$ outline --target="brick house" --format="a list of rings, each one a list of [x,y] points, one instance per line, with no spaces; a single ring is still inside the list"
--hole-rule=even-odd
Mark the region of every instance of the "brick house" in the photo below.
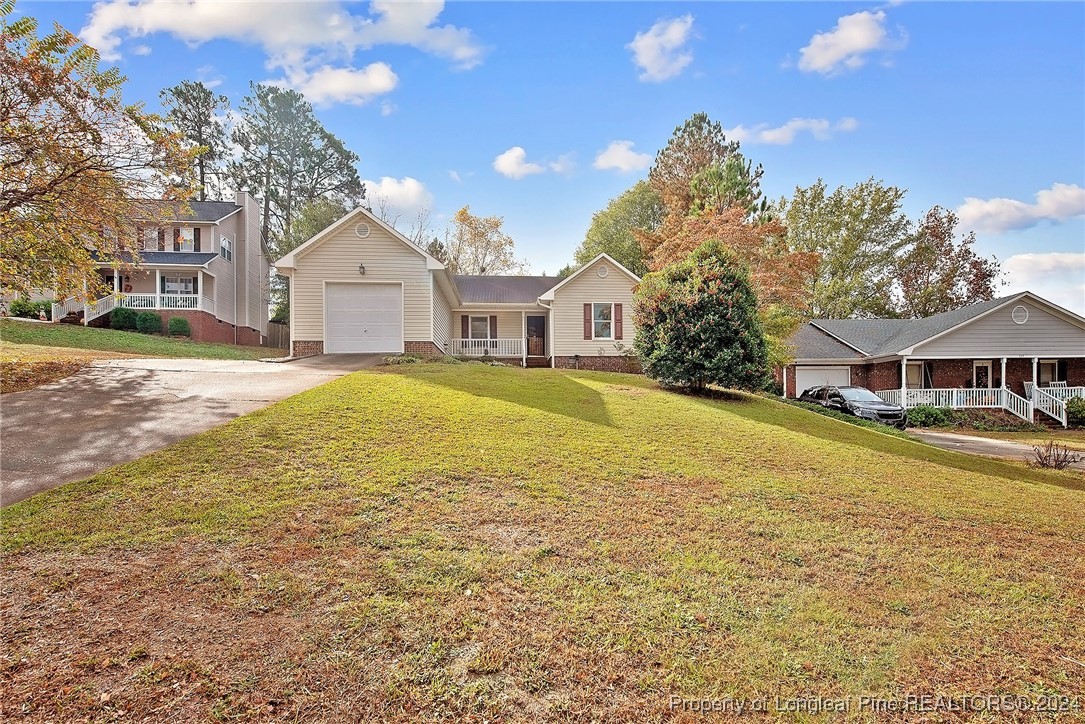
[[[490,357],[521,365],[639,372],[639,366],[629,353],[635,332],[631,318],[633,291],[640,279],[604,253],[564,279],[540,276],[471,276],[450,274],[443,264],[367,211],[359,207],[276,262],[275,269],[289,279],[291,351],[295,355],[327,353],[411,353],[425,356]]]
[[[100,263],[98,273],[113,292],[99,299],[85,302],[73,299],[63,300],[53,305],[52,319],[58,320],[68,315],[82,315],[83,323],[92,326],[106,325],[115,306],[159,313],[165,326],[169,318],[182,317],[189,319],[193,340],[260,346],[266,339],[268,328],[269,261],[261,238],[259,205],[250,194],[238,191],[234,201],[188,201],[188,211],[174,214],[170,224],[162,226],[140,226],[135,228],[141,255],[135,268],[122,270]]]
[[[851,384],[870,388],[885,400],[910,407],[928,405],[962,408],[1000,408],[1027,420],[1053,419],[1066,424],[1065,401],[1074,396],[1085,397],[1085,319],[1032,293],[1024,292],[921,319],[816,319],[804,324],[791,339],[796,359],[782,371],[784,396],[794,398],[811,386]]]

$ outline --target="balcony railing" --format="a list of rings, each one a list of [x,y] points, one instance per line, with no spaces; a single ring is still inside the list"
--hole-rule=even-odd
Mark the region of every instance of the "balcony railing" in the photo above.
[[[519,338],[507,338],[503,339],[451,339],[451,355],[458,356],[479,357],[483,356],[502,357],[522,357],[524,349],[523,340]]]

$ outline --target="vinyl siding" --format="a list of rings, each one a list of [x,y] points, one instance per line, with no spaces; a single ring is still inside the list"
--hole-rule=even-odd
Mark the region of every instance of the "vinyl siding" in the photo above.
[[[600,259],[567,284],[556,291],[553,306],[553,331],[552,354],[556,356],[586,355],[599,356],[601,348],[603,356],[616,356],[615,340],[583,340],[583,304],[588,303],[621,303],[623,307],[623,339],[619,340],[627,349],[632,347],[635,331],[633,323],[633,289],[636,283],[604,259]],[[611,268],[607,277],[601,279],[597,273],[597,267],[604,264]]]
[[[404,282],[404,341],[427,341],[433,338],[433,309],[431,299],[430,275],[423,256],[412,251],[375,224],[370,224],[372,234],[363,240],[355,235],[353,223],[348,225],[297,259],[291,282],[292,290],[293,341],[323,341],[324,311],[323,282],[327,280]],[[366,265],[365,277],[359,275],[359,264]]]
[[[434,342],[440,350],[447,352],[449,341],[452,337],[451,331],[452,319],[451,306],[444,292],[436,281],[431,276],[432,284],[432,318],[433,326],[432,333]]]
[[[915,348],[914,357],[930,356],[963,358],[1046,357],[1085,356],[1085,330],[1053,314],[1040,305],[1025,301],[1001,308],[955,331]],[[1012,309],[1023,305],[1028,311],[1028,321],[1020,325],[1011,320]]]
[[[215,317],[230,323],[235,323],[235,301],[234,296],[235,284],[234,275],[235,271],[233,263],[227,261],[220,256],[211,261],[207,266],[208,271],[215,276],[214,300],[215,304]]]

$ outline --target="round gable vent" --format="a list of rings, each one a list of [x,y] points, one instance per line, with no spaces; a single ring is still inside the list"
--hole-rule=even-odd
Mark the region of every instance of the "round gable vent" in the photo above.
[[[1029,317],[1028,309],[1024,306],[1018,305],[1013,308],[1011,315],[1013,322],[1019,325],[1026,323]]]
[[[604,278],[608,276],[609,270],[606,265],[600,265],[597,269],[597,273],[600,278]]]
[[[360,238],[367,238],[370,234],[370,228],[368,224],[363,222],[356,225],[355,230],[356,235]]]

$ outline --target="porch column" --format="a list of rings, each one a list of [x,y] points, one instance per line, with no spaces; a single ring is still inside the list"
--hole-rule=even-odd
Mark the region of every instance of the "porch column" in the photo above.
[[[1032,377],[1033,389],[1036,389],[1038,386],[1038,358],[1033,356],[1032,361]]]
[[[155,308],[161,308],[161,300],[160,296],[161,290],[161,270],[156,268],[155,273],[155,288],[154,290]]]
[[[908,359],[906,356],[901,358],[901,405],[903,408],[907,408],[907,363]]]
[[[120,293],[120,288],[118,268],[114,267],[113,270],[113,288],[114,294]]]
[[[1001,360],[1001,386],[1004,390],[1009,387],[1006,383],[1006,378],[1007,358],[1003,357]]]

